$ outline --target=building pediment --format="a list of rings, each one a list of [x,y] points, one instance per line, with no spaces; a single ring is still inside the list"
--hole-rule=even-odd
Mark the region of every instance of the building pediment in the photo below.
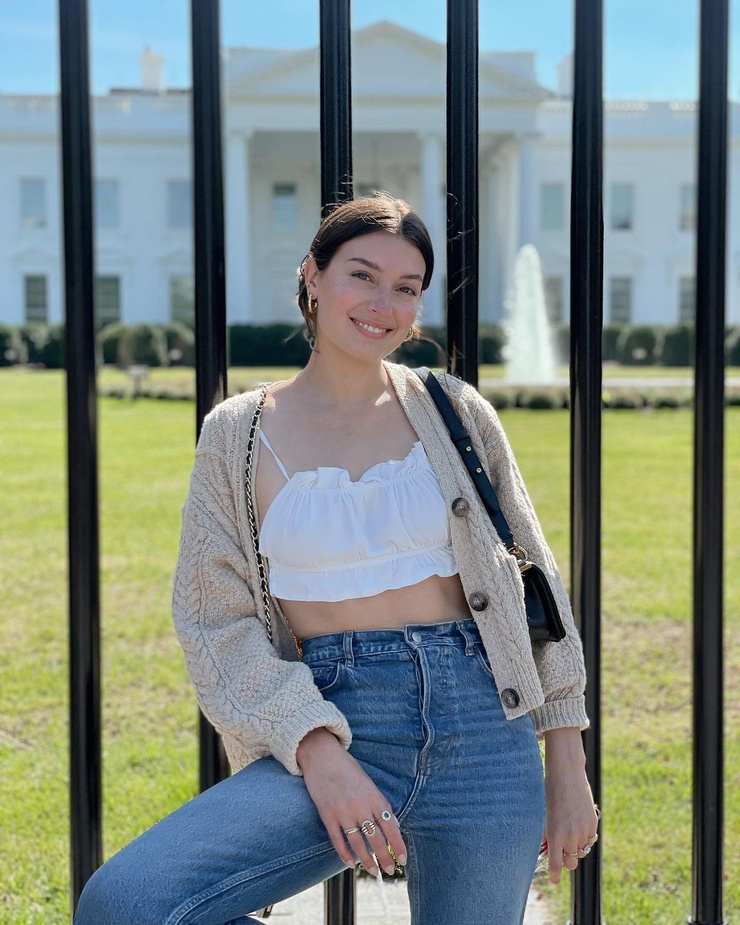
[[[431,98],[444,99],[446,82],[446,45],[387,21],[382,21],[354,32],[352,45],[353,93],[354,99]],[[227,92],[232,99],[242,99],[314,97],[319,93],[319,51],[314,47],[267,58],[263,65],[249,68],[245,60],[242,74],[228,81]],[[506,68],[489,56],[481,58],[479,71],[481,99],[526,103],[536,103],[551,96],[550,92],[529,77]],[[242,49],[234,53],[249,56],[250,49]]]

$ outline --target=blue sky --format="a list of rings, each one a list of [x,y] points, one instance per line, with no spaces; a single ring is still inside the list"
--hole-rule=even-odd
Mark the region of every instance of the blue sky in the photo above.
[[[605,93],[608,98],[690,99],[696,96],[698,57],[698,0],[605,0]],[[91,60],[93,92],[103,93],[111,86],[136,86],[139,82],[138,55],[147,43],[165,57],[165,83],[175,87],[189,84],[189,0],[89,0],[92,52]],[[0,93],[54,93],[58,87],[57,30],[57,0],[0,0]],[[572,48],[572,0],[480,0],[480,45],[485,50],[536,50],[540,82],[549,87],[556,87],[556,63]],[[300,47],[316,44],[318,37],[318,0],[222,0],[222,32],[224,45]],[[442,42],[446,31],[446,0],[352,0],[353,25],[359,27],[387,18]],[[740,25],[737,14],[740,0],[733,0],[730,76],[730,97],[740,98]]]

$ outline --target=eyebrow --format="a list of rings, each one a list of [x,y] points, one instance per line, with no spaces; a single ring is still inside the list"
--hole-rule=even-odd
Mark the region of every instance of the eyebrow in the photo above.
[[[355,257],[351,258],[348,258],[348,262],[357,262],[370,268],[377,271],[381,271],[381,267],[373,262],[361,257]],[[399,278],[403,279],[416,280],[423,283],[423,277],[418,274],[404,274]]]

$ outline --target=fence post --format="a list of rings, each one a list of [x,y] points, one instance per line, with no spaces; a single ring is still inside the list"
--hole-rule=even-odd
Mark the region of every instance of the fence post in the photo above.
[[[219,0],[191,0],[193,174],[196,366],[196,437],[200,432],[203,420],[214,406],[225,399],[227,392],[225,279],[225,253],[220,85],[220,33]],[[229,770],[221,738],[201,713],[199,719],[199,787],[204,790],[228,776]]]
[[[102,861],[99,538],[94,293],[94,266],[87,0],[59,0],[62,174],[65,287],[68,490],[70,754],[71,893],[72,912],[76,908],[83,886]]]
[[[724,349],[727,161],[728,0],[702,0],[700,8],[700,86],[698,132],[698,201],[696,255],[696,337],[694,463],[693,644],[693,839],[691,925],[720,925],[723,921],[723,562]]]
[[[326,215],[332,204],[353,199],[352,119],[351,100],[351,31],[350,0],[320,0],[320,126],[322,215]],[[354,925],[356,918],[356,887],[354,870],[346,870],[325,882],[325,920],[328,925]]]
[[[603,16],[602,0],[576,0],[571,201],[571,584],[574,615],[582,637],[587,675],[586,705],[591,725],[584,735],[588,774],[596,803],[601,799],[600,694],[601,674],[601,442],[603,234],[603,98],[602,94]],[[571,880],[571,920],[574,925],[598,925],[601,921],[601,842],[597,842],[593,850],[579,865]]]
[[[478,0],[448,0],[447,19],[447,295],[448,370],[478,387],[478,307],[479,235],[478,160],[479,128],[478,91]]]

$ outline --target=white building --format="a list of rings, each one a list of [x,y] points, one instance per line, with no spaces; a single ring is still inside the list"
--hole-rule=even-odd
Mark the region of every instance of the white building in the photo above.
[[[227,227],[227,290],[229,323],[295,320],[296,267],[307,250],[318,221],[320,204],[318,50],[234,48],[225,51],[223,77]],[[98,302],[99,321],[166,321],[192,312],[190,93],[161,88],[161,59],[148,49],[142,55],[142,88],[113,91],[94,100]],[[534,242],[541,255],[550,311],[555,318],[567,314],[569,291],[569,205],[571,112],[569,62],[562,62],[558,92],[545,89],[536,79],[534,53],[490,53],[480,57],[481,321],[499,320],[517,248]],[[692,102],[608,102],[605,115],[605,320],[670,323],[693,314],[696,108]],[[355,192],[381,187],[409,200],[426,220],[435,244],[439,268],[425,300],[424,321],[442,323],[445,244],[445,46],[385,21],[355,32],[353,48],[353,113]],[[52,96],[0,96],[0,322],[18,324],[34,319],[61,320],[63,313],[58,99]],[[740,210],[729,201],[728,321],[740,321]],[[740,154],[736,109],[732,108],[730,175],[737,176]],[[738,185],[731,185],[731,197],[740,196]]]

